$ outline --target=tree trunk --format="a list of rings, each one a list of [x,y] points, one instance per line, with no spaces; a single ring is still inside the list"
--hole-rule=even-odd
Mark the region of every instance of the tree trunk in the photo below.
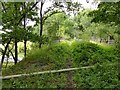
[[[26,58],[27,46],[26,47],[27,41],[28,40],[24,40],[24,57]]]
[[[100,36],[100,43],[102,43],[102,38]]]
[[[27,38],[26,33],[26,19],[25,21],[26,15],[24,15],[24,33],[25,31],[24,36],[25,34],[24,39],[24,57],[26,57],[27,45],[26,47],[27,41],[26,36]],[[24,10],[25,8],[25,1],[24,3]]]
[[[44,4],[41,0],[41,4],[40,13],[40,37],[39,48],[41,48],[42,44],[42,37],[43,25],[43,19],[42,12],[43,4]]]
[[[1,63],[1,67],[4,61],[5,55],[7,51],[7,49],[12,39],[11,37],[10,39],[5,47],[5,49],[2,56]]]
[[[17,64],[18,59],[18,55],[17,44],[17,39],[15,37],[15,62],[13,63]]]
[[[17,44],[18,40],[17,42],[17,24],[16,23],[18,22],[15,22],[15,32],[14,30],[15,34],[14,33],[15,41],[15,61],[14,59],[15,62],[13,63],[17,64],[18,59],[18,55]],[[15,10],[16,15],[15,18],[18,18],[17,13],[17,4],[16,3],[14,4],[16,11]]]
[[[11,53],[12,56],[15,61],[15,59],[14,54],[12,52],[8,47],[10,53]]]

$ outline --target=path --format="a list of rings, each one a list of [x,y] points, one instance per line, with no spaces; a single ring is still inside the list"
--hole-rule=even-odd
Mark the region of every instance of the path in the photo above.
[[[76,86],[76,85],[73,79],[74,71],[70,71],[69,73],[68,71],[66,78],[67,78],[67,82],[66,83],[65,88],[75,88]],[[72,66],[73,62],[73,61],[69,59],[67,63],[67,68],[71,68],[73,65]]]

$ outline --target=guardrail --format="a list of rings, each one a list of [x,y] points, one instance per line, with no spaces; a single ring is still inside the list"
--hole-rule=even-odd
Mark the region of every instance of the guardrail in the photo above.
[[[64,72],[76,70],[84,68],[90,68],[95,66],[85,66],[87,67],[75,68],[71,68],[65,69],[55,70],[47,71],[37,72],[26,74],[21,74],[8,76],[3,76],[0,78],[4,79],[7,79],[19,77],[24,76],[29,76],[42,74],[51,73],[55,73]]]

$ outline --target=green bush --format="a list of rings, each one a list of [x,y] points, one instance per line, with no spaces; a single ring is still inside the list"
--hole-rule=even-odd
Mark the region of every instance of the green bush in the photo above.
[[[117,66],[111,65],[112,66],[105,64],[102,66],[101,67],[98,63],[94,68],[80,69],[82,70],[77,71],[74,77],[74,81],[75,80],[77,84],[77,88],[101,88],[102,90],[102,88],[106,89],[104,88],[109,89],[107,88],[112,89],[112,88],[118,90],[119,86],[120,88],[119,84],[118,75]]]
[[[70,51],[69,46],[67,43],[62,43],[53,45],[47,47],[47,46],[40,49],[35,49],[31,50],[29,54],[27,55],[26,60],[32,61],[32,59],[35,63],[37,60],[39,64],[46,65],[50,63],[53,63],[55,67],[54,66],[55,69],[60,68],[58,69],[63,68],[65,68],[67,60],[68,60]]]
[[[119,57],[117,49],[113,47],[105,48],[104,48],[100,46],[100,49],[97,51],[92,55],[89,63],[95,63],[96,62],[97,64],[97,62],[101,64],[108,62],[109,64],[109,62],[113,63],[118,61],[118,57]],[[91,62],[91,61],[92,61],[93,62]]]
[[[65,68],[66,66],[66,64],[68,60],[70,57],[70,45],[69,47],[68,43],[59,43],[61,44],[56,44],[51,46],[48,48],[48,52],[52,62],[52,63],[56,64],[55,65],[56,70],[57,68],[61,69],[59,68]]]
[[[116,62],[118,59],[118,52],[116,48],[112,47],[106,47],[108,48],[101,46],[99,46],[99,45],[88,42],[74,42],[71,47],[72,49],[72,54],[73,60],[76,66],[80,66],[83,65],[81,66],[86,65],[84,66],[88,65],[86,66],[91,65],[93,65],[97,63],[101,63],[100,64],[107,62]]]
[[[47,48],[43,48],[41,49],[35,49],[30,51],[30,54],[29,52],[25,60],[28,62],[28,61],[33,63],[38,62],[36,63],[40,65],[38,66],[43,66],[49,62],[49,58],[47,54],[49,54],[45,52],[47,52]]]
[[[78,66],[82,65],[80,64],[84,65],[88,65],[87,62],[89,62],[89,61],[95,53],[96,52],[101,50],[101,49],[98,45],[88,42],[74,42],[71,47],[72,48],[72,52],[73,60],[77,65]]]

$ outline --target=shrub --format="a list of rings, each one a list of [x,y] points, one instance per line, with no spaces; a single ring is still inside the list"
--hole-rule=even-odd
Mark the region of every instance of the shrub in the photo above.
[[[109,66],[105,64],[102,66],[101,67],[98,63],[94,68],[84,69],[80,69],[82,70],[77,71],[74,77],[74,81],[75,80],[77,84],[77,88],[102,88],[106,89],[104,88],[108,89],[109,87],[109,89],[113,88],[114,89],[118,89],[119,87],[119,81],[117,75],[118,77],[117,66],[112,65],[110,66],[109,64]]]
[[[118,60],[119,54],[118,55],[119,51],[120,50],[118,50],[114,47],[113,46],[111,47],[112,46],[108,47],[110,46],[105,47],[95,44],[88,42],[74,42],[71,47],[72,49],[72,53],[73,61],[74,61],[76,66],[87,65],[92,65],[97,63],[101,63],[101,64],[105,62],[116,62]]]
[[[48,52],[50,56],[51,60],[55,65],[55,68],[65,68],[66,66],[67,61],[70,57],[70,45],[69,47],[68,43],[59,43],[61,44],[57,44],[53,45],[48,48]]]
[[[46,48],[36,49],[32,49],[30,52],[30,54],[29,52],[26,58],[26,60],[33,62],[31,61],[36,62],[37,62],[37,61],[42,64],[43,64],[43,65],[48,63],[49,61],[49,56],[48,58],[49,54],[48,56],[49,53],[45,53],[47,52],[47,46]]]
[[[69,57],[70,49],[69,50],[69,45],[66,43],[61,43],[57,44],[49,46],[44,47],[40,49],[32,49],[28,55],[27,54],[26,60],[29,61],[33,62],[32,61],[34,62],[38,61],[38,63],[42,65],[46,65],[50,63],[53,63],[55,67],[54,66],[55,69],[60,68],[58,69],[63,68],[67,67],[66,66],[66,63]]]
[[[95,54],[95,52],[100,50],[99,46],[95,44],[88,42],[74,42],[71,47],[72,49],[72,54],[74,62],[78,65],[77,66],[81,65],[83,62],[84,65],[88,63],[87,62],[91,59],[91,56]]]

